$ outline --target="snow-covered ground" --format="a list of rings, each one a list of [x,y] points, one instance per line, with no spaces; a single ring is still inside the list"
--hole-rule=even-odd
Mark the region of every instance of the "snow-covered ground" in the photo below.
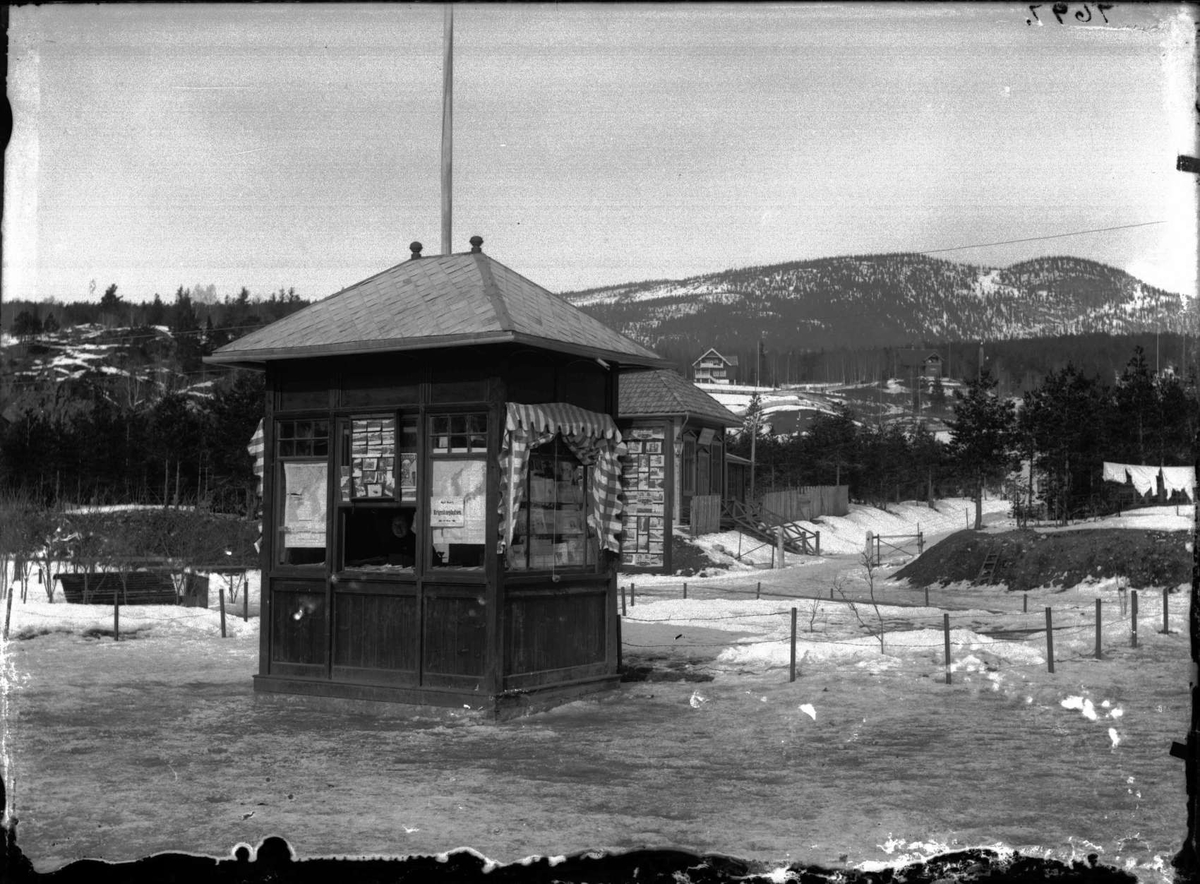
[[[889,580],[895,561],[868,575],[859,558],[868,531],[887,536],[923,532],[928,544],[967,526],[974,513],[970,500],[852,509],[808,526],[822,532],[822,558],[787,557],[787,567],[769,570],[770,549],[749,553],[759,567],[737,563],[721,550],[736,549],[737,536],[707,535],[697,542],[737,566],[715,577],[680,577],[621,576],[628,604],[621,622],[624,660],[702,674],[712,681],[626,685],[607,699],[581,700],[509,728],[447,719],[435,728],[371,725],[361,713],[325,733],[326,713],[257,706],[248,699],[258,651],[258,577],[250,573],[248,621],[242,621],[243,595],[228,606],[222,641],[216,576],[210,582],[208,610],[128,605],[119,612],[123,642],[113,642],[111,606],[51,604],[36,579],[13,593],[3,654],[4,760],[26,849],[52,866],[84,854],[122,858],[163,849],[207,850],[282,832],[303,852],[433,853],[466,844],[501,862],[538,852],[673,846],[773,859],[833,863],[847,851],[858,868],[877,868],[968,846],[1000,847],[1069,861],[1096,852],[1102,862],[1159,883],[1171,880],[1167,864],[1183,833],[1182,769],[1168,762],[1164,746],[1186,734],[1186,585],[1142,592],[1139,646],[1131,648],[1128,602],[1112,579],[1027,594],[1029,602],[996,588],[946,586],[929,597]],[[107,700],[130,707],[103,727],[165,728],[144,746],[146,781],[102,799],[103,809],[85,810],[95,789],[80,784],[94,736],[89,719]],[[1168,506],[1078,526],[1190,531],[1193,508]],[[322,752],[337,760],[336,790],[312,790]],[[988,530],[1012,528],[1006,503],[991,499],[984,507]],[[1043,606],[1054,608],[1056,674],[1049,673]],[[138,702],[152,690],[169,711],[161,724]],[[789,683],[792,609],[797,610],[797,682]],[[404,803],[395,804],[396,764],[410,754],[422,762],[403,767]],[[1095,600],[1101,600],[1103,660],[1095,660]],[[730,786],[730,758],[742,758],[744,783]],[[34,724],[59,729],[39,744]],[[945,660],[945,615],[949,614],[951,654]],[[538,762],[532,776],[512,758]]]

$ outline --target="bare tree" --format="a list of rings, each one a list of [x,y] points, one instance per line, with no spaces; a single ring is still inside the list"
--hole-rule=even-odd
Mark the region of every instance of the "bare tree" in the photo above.
[[[867,579],[869,603],[875,616],[864,615],[858,604],[848,597],[840,580],[835,581],[833,588],[843,600],[861,628],[878,641],[881,653],[885,651],[885,623],[876,596],[875,573],[879,566],[870,552],[865,550],[858,555]]]

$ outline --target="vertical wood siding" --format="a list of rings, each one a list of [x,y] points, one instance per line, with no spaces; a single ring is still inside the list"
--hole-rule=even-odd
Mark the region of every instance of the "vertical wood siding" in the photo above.
[[[326,663],[327,615],[324,593],[275,589],[272,593],[271,616],[272,643],[272,662],[321,665]]]
[[[418,661],[418,645],[417,602],[414,596],[339,593],[335,597],[335,618],[334,665],[341,666],[393,670],[416,671]]]
[[[507,605],[504,674],[517,674],[559,669],[605,661],[605,592],[601,590],[594,593],[527,595],[509,599]]]

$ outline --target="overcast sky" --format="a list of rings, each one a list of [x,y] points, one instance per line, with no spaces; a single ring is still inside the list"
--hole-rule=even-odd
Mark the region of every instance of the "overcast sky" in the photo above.
[[[1196,154],[1193,14],[1181,5],[1113,6],[1105,26],[1096,7],[1073,3],[1062,25],[1045,3],[1035,23],[1028,4],[820,4],[810,5],[458,5],[454,11],[454,251],[467,251],[470,235],[483,235],[485,252],[555,292],[832,255],[935,250],[946,259],[999,266],[1039,255],[1068,254],[1105,261],[1170,290],[1196,294],[1196,176],[1174,170],[1177,154]],[[5,297],[97,298],[113,282],[127,299],[170,298],[177,287],[215,284],[220,295],[291,288],[317,299],[407,259],[412,239],[439,253],[443,8],[431,5],[183,5],[25,6],[11,9],[9,95],[16,119],[5,168],[3,285]]]

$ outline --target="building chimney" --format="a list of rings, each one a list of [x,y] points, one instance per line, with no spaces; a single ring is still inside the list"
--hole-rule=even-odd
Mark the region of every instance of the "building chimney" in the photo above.
[[[410,260],[413,260],[421,258],[421,253],[423,246],[420,242],[415,241],[410,244],[411,256]]]
[[[471,246],[471,253],[481,253],[482,250],[483,238],[477,235],[471,237],[469,241]]]

